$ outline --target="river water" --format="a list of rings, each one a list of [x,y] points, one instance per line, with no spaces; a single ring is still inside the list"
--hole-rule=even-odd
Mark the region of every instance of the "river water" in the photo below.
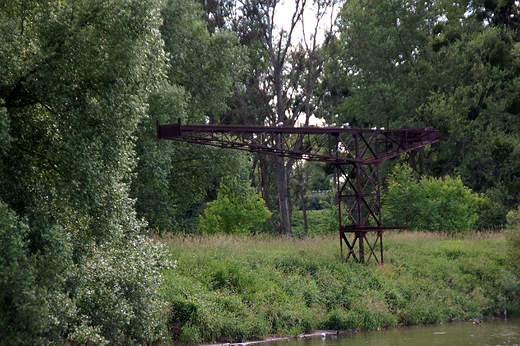
[[[520,346],[520,318],[510,318],[506,320],[486,320],[478,325],[468,322],[447,323],[432,325],[392,328],[380,331],[348,333],[336,335],[328,335],[324,338],[319,336],[292,340],[268,343],[269,346],[374,346],[467,346]]]

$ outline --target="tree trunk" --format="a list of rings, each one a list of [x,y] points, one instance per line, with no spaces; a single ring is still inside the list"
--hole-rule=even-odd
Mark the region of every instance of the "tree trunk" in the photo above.
[[[304,226],[304,233],[307,237],[308,233],[308,225],[306,209],[306,204],[305,191],[303,188],[301,191],[301,199],[303,216]]]
[[[301,201],[304,226],[304,233],[307,237],[308,233],[308,225],[306,209],[306,199],[305,197],[307,189],[306,190],[306,185],[308,177],[305,173],[306,172],[302,172],[301,165],[302,164],[298,164],[296,167],[296,176],[298,184],[297,185],[297,194]]]
[[[291,227],[290,206],[289,199],[290,199],[288,187],[288,177],[286,164],[284,159],[280,157],[277,157],[275,163],[275,171],[277,179],[278,191],[279,206],[280,218],[280,226],[278,232],[282,235],[292,235]]]

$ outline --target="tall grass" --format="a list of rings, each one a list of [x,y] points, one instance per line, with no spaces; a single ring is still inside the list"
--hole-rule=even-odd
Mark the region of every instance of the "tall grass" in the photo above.
[[[372,262],[368,265],[342,261],[339,251],[339,238],[336,234],[300,239],[265,236],[236,236],[172,237],[165,240],[178,267],[167,272],[164,293],[170,305],[169,320],[170,334],[174,342],[184,344],[221,341],[230,342],[264,338],[268,335],[293,335],[318,329],[373,329],[399,325],[425,323],[501,315],[506,308],[509,314],[520,314],[518,278],[509,271],[504,252],[506,239],[502,233],[489,234],[475,233],[455,238],[433,233],[386,232],[384,236],[385,265],[380,266]]]

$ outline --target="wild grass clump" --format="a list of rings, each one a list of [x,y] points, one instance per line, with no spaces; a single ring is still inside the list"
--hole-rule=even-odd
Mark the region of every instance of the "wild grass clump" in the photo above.
[[[483,234],[477,233],[455,237],[431,233],[387,233],[384,238],[385,266],[380,266],[372,262],[365,266],[352,261],[345,263],[340,256],[337,235],[327,235],[314,238],[296,239],[265,236],[255,237],[243,236],[173,237],[166,240],[177,266],[165,272],[164,296],[169,303],[169,327],[171,339],[180,344],[192,344],[204,342],[235,342],[263,338],[269,335],[294,335],[318,329],[355,329],[368,330],[399,325],[417,324],[500,315],[507,309],[509,315],[518,313],[518,277],[512,273],[503,249],[506,241],[503,233]]]

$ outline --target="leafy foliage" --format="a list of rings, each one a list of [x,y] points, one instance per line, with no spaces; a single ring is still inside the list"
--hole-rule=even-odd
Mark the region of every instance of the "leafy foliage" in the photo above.
[[[462,182],[476,192],[486,194],[491,212],[479,221],[479,228],[497,228],[504,224],[506,212],[519,204],[519,161],[518,92],[520,57],[518,53],[520,12],[514,1],[439,1],[405,2],[384,0],[375,2],[365,1],[346,2],[342,8],[339,19],[341,35],[329,51],[331,57],[322,84],[332,91],[323,98],[321,114],[330,122],[336,114],[340,123],[347,122],[359,128],[383,127],[393,129],[405,126],[418,128],[427,127],[436,129],[445,140],[428,148],[414,151],[397,159],[410,165],[416,172],[438,178],[449,175],[461,177]]]
[[[155,340],[164,333],[164,313],[165,305],[159,293],[159,289],[162,282],[162,271],[168,267],[168,262],[160,248],[151,241],[140,236],[135,236],[128,238],[119,238],[113,243],[106,243],[99,246],[92,247],[92,253],[75,273],[73,282],[75,286],[74,294],[79,321],[85,325],[72,334],[71,339],[80,342],[93,342],[85,331],[85,327],[90,331],[97,331],[102,338],[115,344],[127,344],[133,342],[149,344]]]
[[[153,0],[138,2],[117,1],[109,3],[85,0],[75,4],[67,3],[62,6],[52,2],[31,1],[26,4],[12,3],[2,6],[1,68],[5,77],[0,80],[0,98],[4,101],[1,105],[7,113],[11,145],[9,151],[0,157],[0,192],[5,202],[20,215],[29,216],[30,223],[42,218],[43,223],[55,221],[78,236],[108,237],[112,231],[127,220],[120,208],[133,207],[127,197],[128,184],[135,161],[132,136],[138,121],[144,114],[148,91],[161,76],[163,57],[161,39],[157,28],[161,20],[157,10],[161,2]]]
[[[72,244],[69,238],[56,226],[45,229],[29,228],[26,222],[22,220],[0,200],[0,302],[0,342],[7,345],[32,344],[43,344],[46,340],[59,338],[68,331],[69,325],[75,313],[74,305],[65,293],[66,284],[74,267],[72,263]],[[38,238],[39,245],[29,241],[32,232],[32,239]],[[37,247],[43,250],[34,252],[32,248]]]
[[[235,81],[246,65],[246,58],[245,47],[239,45],[237,34],[226,30],[220,30],[212,34],[207,29],[200,4],[190,0],[168,0],[161,13],[164,20],[160,30],[165,43],[165,49],[170,60],[170,67],[168,71],[168,79],[171,84],[183,86],[192,101],[188,104],[189,110],[189,121],[199,121],[209,119],[212,124],[227,108],[226,101],[232,96]]]
[[[331,206],[328,202],[324,202],[325,206],[326,207],[314,210],[307,210],[308,230],[307,234],[304,232],[302,211],[293,211],[292,216],[292,228],[293,236],[300,238],[308,236],[311,237],[328,234],[336,234],[338,230],[338,214],[336,206]]]
[[[267,204],[283,206],[281,232],[288,232],[289,176],[295,162],[258,157],[251,168],[250,157],[211,148],[197,148],[155,139],[155,121],[209,123],[292,124],[304,113],[308,121],[316,102],[327,121],[335,114],[356,126],[433,126],[452,139],[443,150],[429,149],[407,158],[415,170],[438,176],[457,173],[463,177],[402,181],[397,174],[391,186],[394,202],[405,196],[428,199],[419,209],[398,213],[387,205],[390,218],[421,221],[420,228],[466,230],[475,223],[475,207],[482,202],[461,184],[469,183],[474,191],[486,192],[486,224],[500,224],[520,199],[518,70],[520,66],[518,12],[512,2],[481,1],[459,2],[428,1],[415,4],[391,1],[347,2],[343,9],[341,37],[330,34],[323,48],[290,44],[289,33],[282,30],[277,43],[264,14],[274,13],[274,4],[244,3],[240,9],[228,1],[218,10],[205,2],[206,11],[222,11],[205,19],[202,7],[191,0],[101,0],[0,2],[0,343],[5,344],[77,343],[82,344],[132,344],[157,342],[164,330],[164,306],[160,292],[161,268],[168,265],[159,248],[143,237],[146,227],[165,232],[195,233],[197,219],[205,232],[246,233],[271,215],[248,181],[250,172],[257,167]],[[243,269],[236,258],[206,269],[197,260],[184,264],[191,277],[169,276],[172,329],[182,323],[178,337],[183,344],[211,340],[242,340],[274,332],[294,334],[320,326],[358,325],[364,328],[479,314],[492,299],[478,292],[483,275],[498,283],[505,297],[513,293],[484,266],[461,264],[444,272],[468,274],[451,293],[453,300],[447,308],[412,292],[413,278],[389,292],[370,294],[386,279],[361,268],[356,291],[344,285],[345,277],[356,277],[356,271],[343,268],[319,273],[314,261],[278,254]],[[305,178],[318,189],[329,189],[327,176],[317,171]],[[200,285],[193,280],[195,263],[209,273]],[[324,53],[331,53],[329,75],[321,76]],[[445,257],[452,261],[462,250],[445,248]],[[256,267],[269,266],[269,275],[254,277]],[[423,286],[429,295],[452,299]],[[422,268],[410,262],[406,268],[418,273]],[[324,10],[330,3],[318,1],[315,5]],[[303,207],[307,187],[301,185]],[[431,262],[433,268],[443,268],[441,262]],[[334,84],[336,71],[345,72]],[[316,316],[327,316],[321,325]],[[396,318],[390,311],[403,311]],[[205,217],[199,217],[207,202]]]
[[[184,157],[185,148],[172,141],[158,141],[156,131],[156,121],[164,122],[173,122],[174,117],[185,116],[188,102],[186,92],[182,87],[165,82],[161,87],[149,95],[148,101],[149,107],[147,116],[140,121],[138,129],[138,139],[136,145],[136,153],[139,159],[135,170],[137,174],[132,180],[130,194],[136,200],[135,207],[138,216],[146,220],[149,228],[159,233],[173,231],[175,227],[175,218],[184,211],[179,208],[180,202],[176,191],[172,191],[172,180],[182,180],[182,184],[187,182],[179,176],[171,177],[175,172],[174,168],[177,164],[176,156]],[[185,186],[186,191],[190,187]]]
[[[5,203],[0,203],[0,279],[0,341],[6,345],[32,344],[45,344],[50,340],[60,340],[68,334],[69,339],[77,342],[99,345],[110,343],[151,342],[164,332],[164,303],[158,291],[161,281],[161,273],[167,261],[159,248],[150,241],[138,236],[127,238],[118,237],[117,243],[106,243],[96,246],[92,244],[90,253],[79,265],[73,262],[73,242],[58,226],[47,229],[31,228],[11,211]]]
[[[139,160],[135,171],[137,176],[132,179],[131,196],[136,199],[136,208],[138,215],[147,221],[149,229],[159,234],[170,233],[196,233],[197,220],[207,202],[216,199],[215,192],[223,177],[243,165],[240,161],[248,159],[231,151],[192,145],[163,140],[157,142],[156,133],[156,121],[163,123],[176,123],[180,117],[183,123],[204,123],[208,120],[213,123],[227,109],[226,100],[232,95],[236,76],[244,66],[246,61],[236,34],[223,30],[210,34],[205,25],[201,6],[193,0],[168,0],[161,9],[162,23],[160,27],[161,36],[164,41],[164,49],[169,61],[166,72],[166,78],[148,97],[148,114],[140,120],[136,150]]]
[[[508,244],[507,248],[509,260],[510,265],[514,268],[515,272],[520,276],[520,207],[515,210],[511,210],[507,215],[508,239]]]
[[[412,169],[405,165],[397,165],[388,180],[388,192],[382,196],[384,222],[393,225],[408,225],[411,229],[418,230],[439,231],[458,232],[471,230],[478,218],[477,212],[483,200],[475,194],[472,194],[471,190],[463,185],[460,177],[456,178],[446,177],[438,179],[429,177],[415,178]]]
[[[156,272],[147,273],[147,269],[158,265],[157,250],[139,237],[145,224],[137,218],[129,191],[137,161],[134,149],[138,124],[145,115],[149,93],[163,84],[166,61],[159,29],[162,0],[116,1],[81,0],[72,2],[31,0],[23,2],[2,2],[0,7],[0,178],[2,251],[0,257],[2,294],[0,335],[3,343],[26,344],[72,342],[91,344],[152,342],[160,337],[159,297],[153,292],[162,279]]]
[[[205,234],[222,233],[229,234],[244,233],[248,234],[255,226],[264,222],[271,216],[271,212],[265,207],[265,202],[259,193],[255,192],[254,188],[245,185],[240,186],[237,180],[229,177],[222,182],[217,190],[217,199],[207,204],[206,208],[204,211],[204,217],[200,216],[200,228]]]

